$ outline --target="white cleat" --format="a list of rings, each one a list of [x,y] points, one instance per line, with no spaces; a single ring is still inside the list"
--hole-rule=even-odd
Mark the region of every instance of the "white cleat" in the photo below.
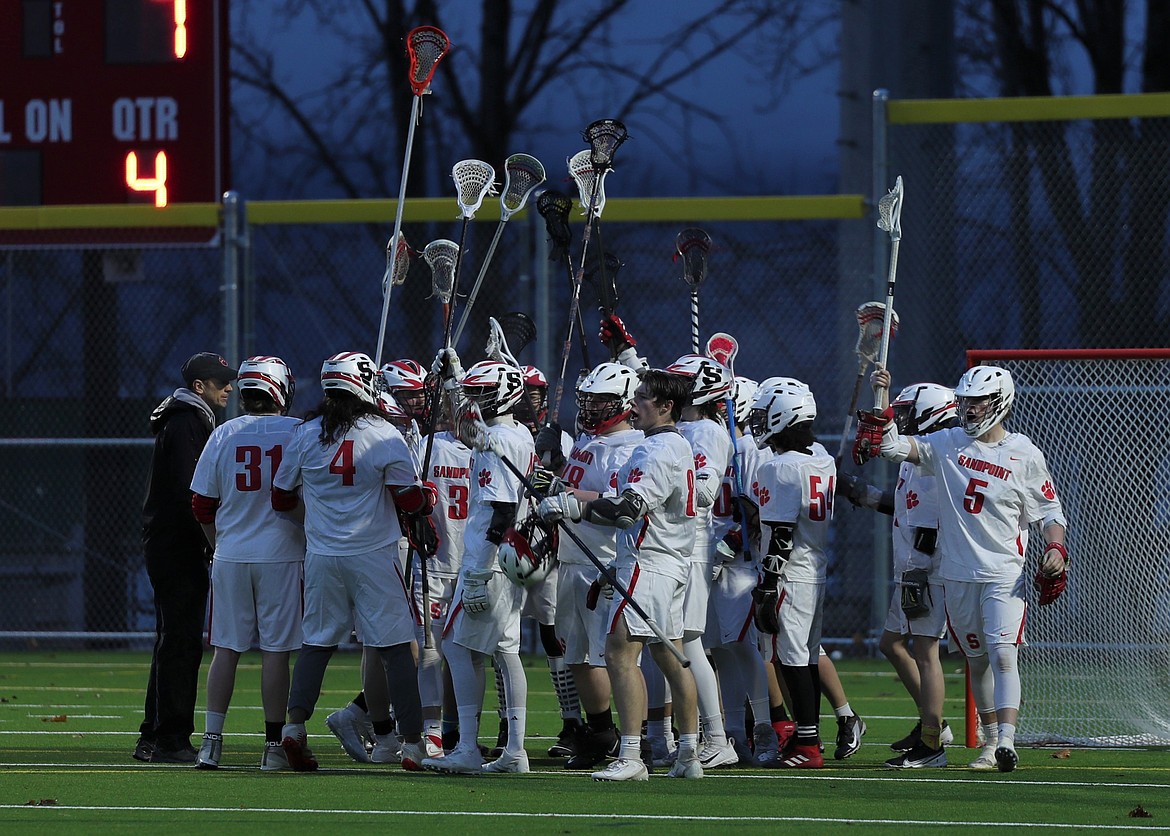
[[[288,761],[287,757],[280,742],[267,742],[263,752],[260,767],[262,771],[290,771],[292,768]]]
[[[379,738],[368,760],[373,763],[394,764],[401,763],[403,744],[393,732]]]
[[[1019,761],[1018,755],[1013,745],[999,746],[994,750],[994,757],[998,768],[1000,772],[1010,772],[1015,770]]]
[[[697,756],[687,758],[679,757],[668,772],[665,777],[674,778],[699,779],[704,777],[704,772],[703,767]]]
[[[997,748],[997,742],[993,741],[984,745],[981,750],[980,755],[973,761],[968,764],[969,768],[977,770],[992,770],[997,768],[997,762],[995,756],[995,752]]]
[[[326,725],[338,740],[346,754],[352,759],[358,762],[365,763],[372,762],[365,745],[366,724],[350,712],[347,708],[332,712],[326,718]]]
[[[639,759],[618,758],[610,763],[605,769],[592,773],[592,777],[596,781],[648,781],[648,771],[644,763]]]
[[[444,753],[441,736],[434,734],[424,736],[423,740],[425,751],[425,757],[441,757]]]
[[[941,727],[940,736],[940,745],[944,747],[953,744],[954,740],[954,734],[949,724],[944,721]]]
[[[425,758],[421,764],[425,769],[448,774],[481,774],[483,759],[476,744],[466,744],[462,742],[446,756],[435,758]]]
[[[202,742],[195,763],[196,768],[209,770],[218,768],[222,753],[222,735],[214,733],[203,733]]]
[[[420,771],[423,769],[422,764],[427,756],[422,743],[403,743],[400,752],[400,761],[404,770],[411,771]]]
[[[713,743],[707,743],[699,750],[698,759],[702,769],[711,769],[723,766],[736,766],[739,762],[739,756],[732,741],[728,741],[721,745]]]
[[[518,753],[513,753],[505,750],[498,759],[483,764],[481,768],[484,773],[528,773],[530,770],[528,754],[523,750]]]

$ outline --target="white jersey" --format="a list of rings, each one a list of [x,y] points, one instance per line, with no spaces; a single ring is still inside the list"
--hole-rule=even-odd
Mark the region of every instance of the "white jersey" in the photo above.
[[[525,495],[519,479],[502,462],[500,456],[504,456],[518,469],[528,477],[538,463],[531,433],[524,425],[512,421],[488,425],[491,450],[475,451],[471,466],[470,481],[469,514],[464,536],[462,569],[467,571],[500,570],[496,560],[498,547],[485,538],[493,515],[492,502],[517,503],[516,521],[523,517],[525,510]]]
[[[271,505],[271,487],[294,429],[301,423],[297,418],[275,415],[243,415],[218,426],[212,433],[198,460],[191,484],[192,492],[220,501],[216,516],[216,560],[228,562],[280,562],[303,561],[305,550],[304,528],[288,515],[274,512]]]
[[[435,484],[439,498],[438,504],[432,515],[439,536],[439,545],[436,555],[427,563],[428,574],[448,578],[457,577],[462,560],[464,535],[469,513],[472,451],[450,431],[435,434],[430,469],[425,479]]]
[[[696,483],[700,483],[702,476],[706,477],[714,495],[705,505],[702,491],[697,494],[698,513],[696,533],[698,547],[691,553],[690,560],[699,563],[710,563],[712,556],[710,544],[714,542],[716,527],[713,514],[714,506],[720,495],[722,481],[730,468],[732,456],[732,443],[726,427],[713,420],[702,419],[694,421],[680,422],[677,426],[679,431],[690,443],[693,454]],[[719,537],[731,526],[729,522],[723,527]]]
[[[275,486],[288,492],[301,485],[305,514],[305,532],[308,550],[316,554],[343,556],[366,554],[397,542],[401,535],[394,503],[386,486],[404,486],[418,483],[411,454],[402,435],[385,419],[363,415],[347,433],[325,447],[319,440],[322,422],[320,416],[297,426],[286,450],[284,459],[274,481]]]
[[[912,569],[926,569],[933,579],[937,574],[942,553],[937,544],[933,556],[914,549],[915,528],[939,529],[939,510],[936,477],[926,474],[917,466],[909,462],[902,462],[894,494],[894,511],[892,543],[892,557],[894,577],[898,578],[902,573]]]
[[[712,535],[715,541],[722,540],[735,523],[736,507],[736,498],[739,494],[736,489],[735,468],[738,467],[744,471],[741,476],[745,496],[751,497],[748,491],[751,485],[747,472],[749,461],[757,458],[760,452],[750,436],[746,435],[736,439],[734,449],[735,460],[728,465],[719,493],[712,508]]]
[[[581,435],[569,454],[560,478],[570,487],[611,497],[617,496],[618,474],[621,468],[628,460],[636,445],[644,440],[642,431],[630,429],[602,436]],[[616,529],[583,521],[572,525],[575,532],[603,564],[613,560],[616,554]],[[590,560],[569,537],[561,537],[558,557],[559,563],[576,564],[591,564]]]
[[[1016,579],[1023,571],[1029,525],[1045,519],[1065,525],[1061,506],[1043,455],[1027,437],[1011,432],[993,445],[974,440],[958,427],[916,437],[922,471],[938,476],[940,516],[941,577],[948,580],[975,582]]]
[[[779,453],[761,465],[756,473],[757,497],[765,547],[771,540],[771,525],[781,523],[794,526],[792,552],[784,568],[783,577],[788,580],[806,582],[822,582],[826,579],[828,534],[832,517],[836,469],[833,458],[820,443],[813,443],[811,455],[795,451]]]
[[[683,582],[687,578],[689,558],[694,548],[697,513],[695,505],[695,478],[691,445],[672,427],[652,431],[635,447],[625,465],[618,471],[618,495],[629,489],[637,493],[645,502],[648,509],[645,517],[618,533],[617,567],[637,565]]]

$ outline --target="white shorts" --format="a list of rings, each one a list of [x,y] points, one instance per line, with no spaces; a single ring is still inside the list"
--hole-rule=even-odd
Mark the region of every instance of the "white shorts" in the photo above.
[[[567,664],[586,664],[597,667],[605,666],[604,653],[605,645],[607,600],[602,597],[593,611],[585,606],[590,587],[599,574],[593,564],[560,564],[557,594],[555,629],[557,638],[564,650],[564,657]]]
[[[784,580],[778,606],[779,634],[771,637],[772,651],[771,661],[790,666],[804,666],[818,664],[822,627],[824,587],[824,582],[803,582]]]
[[[946,633],[946,614],[944,588],[941,581],[928,583],[928,602],[930,606],[930,612],[923,616],[912,620],[907,618],[901,607],[901,590],[898,584],[894,586],[885,623],[883,629],[887,632],[903,636],[918,636],[941,639]]]
[[[653,620],[669,640],[681,639],[683,635],[683,608],[686,586],[684,582],[669,576],[646,570],[636,565],[617,568],[616,578],[645,613]],[[606,635],[613,633],[619,618],[623,619],[631,636],[648,639],[652,642],[657,642],[658,638],[643,619],[630,607],[625,599],[616,592],[609,606],[606,621]]]
[[[431,631],[436,643],[441,640],[442,632],[449,613],[457,580],[455,577],[443,577],[428,572],[427,578],[429,593],[429,618],[421,619]],[[416,610],[421,614],[424,610],[421,582],[421,573],[415,571],[412,586]],[[416,638],[421,644],[424,640],[421,624]]]
[[[758,572],[752,563],[740,560],[726,564],[711,589],[708,614],[708,628],[704,636],[704,646],[711,647],[742,642],[756,643],[756,629],[754,625],[752,592],[759,580]]]
[[[702,636],[706,630],[710,595],[712,582],[711,578],[712,568],[710,563],[689,562],[688,567],[688,578],[686,583],[683,610],[684,640],[688,641]]]
[[[558,584],[559,564],[554,564],[553,568],[545,579],[539,583],[524,590],[524,600],[521,612],[521,617],[533,617],[539,624],[550,625],[555,623],[558,600]]]
[[[966,656],[986,655],[988,646],[994,644],[1024,644],[1024,626],[1027,608],[1023,593],[1023,575],[1013,581],[965,582],[944,580],[946,603],[947,626],[953,640]]]
[[[492,603],[486,612],[475,614],[467,613],[462,605],[463,574],[461,574],[453,592],[453,602],[442,634],[445,641],[452,641],[471,650],[492,656],[495,652],[519,653],[520,643],[520,612],[524,590],[511,582],[502,572],[494,572],[488,582],[488,599]]]
[[[362,643],[372,647],[386,647],[412,642],[418,620],[398,563],[398,544],[394,543],[375,551],[359,555],[337,556],[307,553],[305,561],[305,592],[304,643],[316,646],[332,647],[344,640],[354,627]]]
[[[209,611],[211,645],[242,653],[256,647],[263,651],[284,652],[295,650],[301,646],[303,601],[302,592],[303,561],[243,563],[214,560],[211,569],[211,605]]]

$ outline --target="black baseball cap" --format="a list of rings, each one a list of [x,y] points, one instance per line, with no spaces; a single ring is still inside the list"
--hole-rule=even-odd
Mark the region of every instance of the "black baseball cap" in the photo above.
[[[204,352],[193,355],[183,365],[181,371],[183,381],[189,385],[194,381],[212,379],[223,382],[230,382],[236,380],[238,373],[238,369],[231,367],[223,357],[217,354]]]

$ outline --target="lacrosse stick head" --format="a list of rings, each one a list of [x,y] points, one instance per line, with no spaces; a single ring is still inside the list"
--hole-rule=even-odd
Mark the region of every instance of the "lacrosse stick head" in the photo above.
[[[697,290],[706,277],[707,271],[707,259],[711,246],[711,238],[704,230],[694,227],[683,229],[676,237],[676,258],[681,258],[683,262],[683,279],[693,290]]]
[[[516,367],[522,368],[514,354],[520,352],[535,340],[537,334],[535,324],[529,316],[521,312],[510,312],[501,316],[498,320],[494,317],[489,317],[489,335],[485,350],[486,356],[498,362],[504,362]],[[514,353],[511,346],[515,346]]]
[[[889,234],[892,241],[899,241],[901,237],[900,219],[903,202],[903,181],[900,174],[896,179],[894,188],[880,199],[878,205],[879,218],[877,223],[878,227]]]
[[[423,250],[423,257],[432,272],[432,295],[426,298],[438,297],[444,304],[450,303],[453,291],[455,272],[458,258],[459,246],[453,241],[446,239],[438,239],[429,243]]]
[[[584,279],[590,283],[595,289],[600,307],[607,316],[613,313],[617,306],[619,300],[616,283],[616,278],[618,273],[624,265],[618,256],[606,250],[600,258],[590,258],[584,273]]]
[[[724,332],[719,332],[709,337],[706,344],[706,356],[715,360],[734,373],[734,361],[738,353],[738,342],[733,336]]]
[[[399,232],[397,236],[392,236],[387,245],[386,254],[386,271],[383,278],[383,295],[389,292],[392,286],[404,284],[408,274],[411,260],[417,253],[411,249],[403,233]]]
[[[882,341],[886,306],[884,302],[873,301],[864,303],[857,308],[856,315],[859,327],[858,340],[854,352],[862,359],[871,363],[876,361]],[[890,335],[894,336],[897,332],[899,325],[899,319],[896,311],[891,309]]]
[[[479,160],[469,159],[458,162],[453,166],[452,175],[457,187],[457,200],[461,210],[461,217],[471,219],[480,207],[486,195],[493,194],[494,168],[489,164]]]
[[[545,221],[547,234],[552,244],[550,255],[550,261],[558,261],[566,257],[569,253],[571,242],[571,232],[569,224],[569,216],[572,206],[572,198],[558,190],[546,190],[537,198],[537,209]]]
[[[628,133],[623,123],[614,119],[603,119],[592,122],[582,133],[583,139],[590,144],[590,161],[592,166],[596,171],[601,172],[611,168],[614,155],[619,147],[628,139]]]
[[[450,40],[442,30],[432,26],[420,26],[410,31],[406,38],[406,46],[410,64],[410,74],[409,81],[415,96],[421,96],[430,92],[429,88],[437,65],[450,48]]]
[[[468,447],[478,451],[490,450],[490,439],[487,426],[479,406],[476,402],[465,396],[460,395],[450,404],[451,422],[451,430],[460,441]]]
[[[505,185],[500,197],[501,207],[501,221],[506,221],[525,206],[532,191],[546,180],[545,169],[538,159],[530,155],[519,153],[508,157],[505,162]]]
[[[604,181],[609,169],[599,171],[594,168],[590,160],[591,151],[586,149],[579,152],[568,159],[568,171],[577,185],[583,215],[588,215],[591,207],[594,216],[600,217],[604,208],[605,202]]]

